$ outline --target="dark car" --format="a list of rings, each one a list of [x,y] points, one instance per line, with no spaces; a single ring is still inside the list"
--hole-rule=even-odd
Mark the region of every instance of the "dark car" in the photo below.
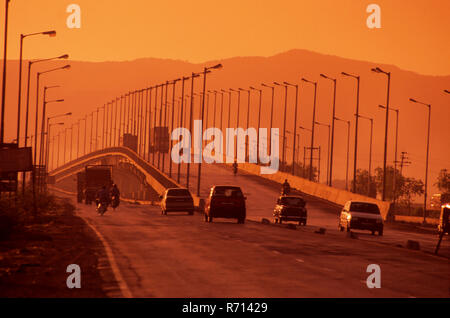
[[[239,223],[244,223],[246,216],[246,206],[245,201],[246,199],[242,192],[241,188],[236,186],[213,186],[210,191],[210,194],[205,205],[205,222],[212,222],[214,218],[236,218]]]
[[[164,194],[160,196],[161,202],[161,212],[163,215],[167,215],[167,212],[181,212],[185,211],[189,213],[189,215],[193,215],[194,211],[194,204],[192,196],[188,189],[184,188],[168,188],[164,193]]]
[[[289,195],[285,195],[279,197],[273,213],[275,223],[280,223],[280,224],[284,221],[294,221],[299,223],[299,225],[306,225],[307,219],[307,211],[305,207],[306,203],[302,197],[298,196]]]

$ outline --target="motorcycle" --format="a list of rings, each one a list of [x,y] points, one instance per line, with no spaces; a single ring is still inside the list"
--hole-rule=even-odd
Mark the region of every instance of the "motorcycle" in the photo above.
[[[101,215],[101,216],[105,213],[106,213],[108,205],[106,202],[102,202],[98,200],[96,200],[96,207],[97,205],[96,209],[97,213]]]

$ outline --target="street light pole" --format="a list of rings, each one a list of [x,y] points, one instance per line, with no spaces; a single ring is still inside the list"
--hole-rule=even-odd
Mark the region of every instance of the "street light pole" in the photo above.
[[[39,80],[41,75],[49,73],[55,71],[59,70],[68,69],[70,68],[70,65],[66,65],[64,66],[37,73],[36,95],[36,109],[35,136],[35,140],[34,159],[34,163],[36,166],[37,162],[37,150],[38,124],[39,96]],[[43,117],[43,121],[45,124],[45,104],[44,102]],[[42,130],[44,127],[44,125],[42,125]]]
[[[240,90],[235,90],[231,88],[230,87],[230,91],[236,92],[238,93],[237,106],[237,114],[236,125],[236,129],[240,128],[239,127],[239,122],[240,104]],[[237,141],[236,139],[235,148],[234,161],[237,162]]]
[[[39,160],[39,164],[41,167],[43,163],[45,158],[45,151],[46,139],[48,143],[48,135],[47,138],[44,136],[46,135],[45,130],[45,105],[49,103],[62,102],[65,100],[63,99],[57,99],[59,100],[44,101],[44,108],[42,124],[41,133],[41,140],[40,149]],[[48,121],[47,123],[47,129],[48,127]],[[48,129],[47,132],[48,134]],[[46,169],[47,171],[47,166]]]
[[[270,127],[268,135],[269,135],[269,149],[268,153],[272,154],[271,147],[271,142],[272,138],[271,137],[270,138],[273,125],[273,119],[274,101],[274,95],[275,87],[273,86],[267,85],[263,83],[261,83],[261,86],[272,89],[271,102],[271,108],[270,123]]]
[[[206,75],[213,69],[218,69],[222,68],[222,64],[217,64],[217,65],[210,67],[204,67],[203,76],[203,88],[202,105],[201,116],[201,120],[203,123],[204,109],[205,103],[206,83]],[[200,197],[200,192],[201,174],[201,170],[202,158],[203,150],[202,143],[200,143],[201,148],[200,158],[198,168],[198,175],[197,182],[198,180],[197,189],[197,196]],[[202,136],[201,137],[203,140]]]
[[[283,133],[282,152],[282,170],[284,171],[286,167],[285,151],[286,147],[285,143],[287,138],[286,137],[286,125],[287,105],[287,101],[288,85],[284,85],[280,84],[277,82],[273,82],[273,84],[279,86],[283,86],[285,89],[285,98],[283,126]]]
[[[259,150],[260,128],[261,115],[262,97],[262,89],[257,89],[251,86],[250,87],[251,90],[255,90],[259,92],[259,105],[258,116],[257,135],[257,162],[259,165]]]
[[[301,175],[304,179],[306,170],[305,160],[306,154],[305,156],[306,147],[304,147],[304,158],[303,162],[302,173]],[[312,130],[304,127],[302,126],[297,127],[302,130],[305,130],[310,132],[311,134],[312,132]],[[299,137],[299,146],[300,144],[300,135]]]
[[[48,35],[52,37],[56,35],[56,31],[47,31],[43,32],[34,33],[26,34],[20,34],[20,43],[19,64],[19,70],[18,91],[18,109],[17,130],[17,142],[19,146],[20,134],[20,128],[21,106],[21,90],[22,86],[21,82],[22,78],[23,50],[23,40],[27,37],[37,35]]]
[[[358,117],[363,118],[369,120],[371,124],[370,137],[370,143],[369,158],[368,177],[368,181],[367,196],[370,197],[371,179],[371,170],[372,152],[372,146],[373,128],[373,118],[365,117],[367,116],[358,115]],[[394,174],[394,179],[395,177],[395,172]],[[394,192],[395,194],[395,189]]]
[[[173,86],[172,97],[172,109],[171,126],[171,130],[173,130],[174,121],[175,105],[175,87],[177,82],[181,80],[181,78],[178,78],[172,81]],[[170,158],[171,156],[169,155],[169,159],[170,163],[169,170],[169,176],[171,179],[172,175],[172,159]],[[169,154],[173,146],[173,141],[171,137],[170,139],[170,147]]]
[[[330,142],[331,126],[328,124],[321,123],[316,121],[315,124],[327,127],[328,129],[328,133],[327,150],[327,174],[326,183],[328,183],[329,179],[329,175],[330,151]]]
[[[294,119],[294,123],[293,142],[293,146],[292,169],[292,175],[296,176],[295,175],[295,165],[296,159],[295,161],[296,145],[296,139],[297,134],[296,132],[297,124],[297,120],[298,100],[298,84],[291,84],[287,82],[284,82],[285,85],[295,87],[295,104]]]
[[[382,200],[384,201],[386,197],[386,177],[387,173],[386,169],[387,153],[388,128],[389,112],[389,106],[390,84],[391,72],[386,72],[382,70],[378,67],[370,69],[372,72],[385,74],[386,75],[388,79],[387,84],[387,96],[385,124],[385,136],[384,149],[383,170],[383,179],[382,196]]]
[[[431,104],[427,104],[423,102],[418,101],[414,99],[410,98],[410,101],[416,103],[421,104],[428,107],[428,121],[427,138],[426,159],[425,183],[424,195],[423,216],[423,223],[426,223],[426,214],[427,192],[428,176],[428,172],[429,152],[430,134],[431,114]]]
[[[396,175],[397,169],[396,169],[398,161],[397,160],[398,139],[398,134],[399,114],[399,109],[389,108],[390,111],[394,111],[396,114],[396,129],[395,133],[396,137],[395,138],[394,162],[393,181],[393,206],[394,206],[393,210],[395,211],[396,204],[397,192],[396,185],[397,179]],[[386,107],[382,105],[378,106],[382,109],[386,109]]]
[[[347,123],[347,156],[346,173],[346,188],[347,192],[349,190],[348,183],[349,162],[349,152],[350,134],[350,121],[347,121],[336,117],[333,119]]]
[[[352,192],[355,193],[356,191],[356,181],[357,161],[357,157],[358,135],[358,130],[359,108],[359,101],[360,81],[360,77],[355,75],[350,74],[345,72],[341,72],[342,75],[349,77],[355,78],[357,81],[357,100],[356,104],[355,125],[355,140],[354,151],[353,172],[353,183]]]
[[[194,97],[194,80],[195,78],[200,76],[199,74],[195,73],[192,72],[191,79],[191,84],[190,101],[189,122],[189,131],[192,132],[193,119]],[[191,148],[192,150],[192,145],[193,143],[191,142],[189,153],[190,154],[189,159],[187,164],[186,185],[187,183],[186,187],[189,189],[190,166],[190,163],[192,159]]]
[[[308,80],[302,77],[302,81],[309,83],[314,85],[314,100],[313,113],[311,135],[311,147],[310,166],[310,170],[309,177],[310,181],[313,181],[313,158],[314,140],[314,136],[315,118],[316,106],[317,86],[317,82],[313,82]]]
[[[3,144],[4,140],[4,132],[5,112],[5,106],[6,84],[6,69],[7,63],[6,65],[7,59],[7,45],[8,23],[8,14],[9,4],[10,0],[5,0],[5,20],[4,43],[3,66],[2,92],[1,114],[0,133],[0,145]]]
[[[246,127],[248,133],[249,126],[249,122],[250,104],[250,90],[239,88],[240,91],[244,91],[248,93],[247,112],[247,116]],[[249,136],[250,138],[249,134],[245,139],[246,139],[245,154],[246,161],[248,161],[249,153]]]
[[[332,184],[332,178],[333,164],[334,144],[334,134],[335,126],[334,128],[335,122],[335,116],[336,96],[336,88],[337,80],[336,78],[332,78],[324,74],[320,74],[321,77],[331,80],[333,83],[333,104],[332,111],[331,132],[331,142],[329,160],[329,177],[328,184],[331,188]]]
[[[45,154],[45,160],[44,160],[46,168],[48,166],[49,158],[49,147],[50,129],[50,120],[56,118],[73,115],[72,114],[71,112],[63,114],[47,117],[47,144]],[[59,149],[58,150],[58,155],[59,153]],[[60,123],[57,124],[60,125]],[[59,147],[59,145],[57,146]],[[58,141],[59,143],[59,140]]]
[[[61,99],[50,101],[46,101],[46,93],[48,89],[54,88],[58,88],[61,86],[57,85],[53,85],[55,86],[45,86],[44,89],[43,108],[42,113],[41,134],[41,139],[39,157],[39,165],[42,165],[43,155],[43,151],[45,143],[45,128],[46,110],[46,106],[48,103],[57,102],[62,102],[65,100]]]
[[[181,79],[182,86],[181,93],[181,98],[180,113],[179,126],[182,127],[183,127],[184,122],[183,124],[184,105],[184,93],[185,81],[189,79],[189,77],[184,77],[184,75]],[[178,165],[177,170],[178,168],[177,175],[177,183],[180,183],[181,165],[181,161]],[[185,150],[183,149],[182,151],[184,152]],[[184,136],[181,137],[184,138]]]

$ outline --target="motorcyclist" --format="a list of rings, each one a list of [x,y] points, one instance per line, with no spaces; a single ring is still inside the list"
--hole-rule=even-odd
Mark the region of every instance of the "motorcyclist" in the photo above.
[[[110,202],[110,197],[108,192],[106,186],[102,186],[102,187],[97,193],[96,198],[97,208],[100,204],[104,204],[107,207]]]
[[[282,195],[289,195],[291,190],[290,184],[289,184],[287,179],[285,179],[284,183],[282,185]]]
[[[110,195],[113,209],[114,209],[119,205],[120,199],[120,192],[116,184],[113,183],[113,184],[110,191]]]

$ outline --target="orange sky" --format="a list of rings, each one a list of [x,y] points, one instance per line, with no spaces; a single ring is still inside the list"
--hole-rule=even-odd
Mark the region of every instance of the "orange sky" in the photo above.
[[[95,61],[116,60],[131,60],[144,57],[168,58],[199,62],[236,56],[268,56],[295,48],[305,49],[350,58],[397,65],[401,68],[425,74],[450,75],[450,17],[450,0],[369,0],[182,0],[155,1],[151,0],[12,0],[10,6],[9,41],[8,58],[17,59],[19,50],[19,34],[56,29],[58,33],[54,39],[38,36],[26,39],[24,57],[29,58],[42,58],[67,53],[75,60]],[[366,25],[366,6],[372,2],[381,6],[381,29],[368,29]],[[66,25],[66,7],[73,3],[81,5],[81,29],[69,29]],[[2,0],[0,17],[3,25],[4,5]],[[0,38],[3,42],[3,29],[2,25]]]

